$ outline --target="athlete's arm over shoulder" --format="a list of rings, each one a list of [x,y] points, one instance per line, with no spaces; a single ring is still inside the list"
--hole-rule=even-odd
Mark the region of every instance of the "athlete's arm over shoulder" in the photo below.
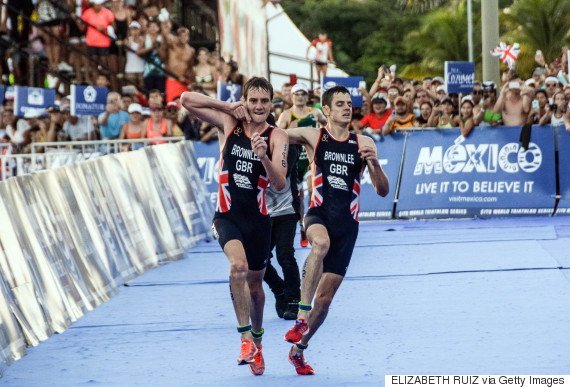
[[[225,131],[233,129],[239,119],[250,120],[247,110],[241,101],[233,103],[224,102],[196,92],[184,92],[181,97],[181,104],[197,118],[221,129]]]
[[[385,198],[389,191],[389,182],[387,177],[380,165],[378,158],[376,145],[372,138],[362,135],[358,135],[359,152],[363,160],[365,160],[368,167],[371,180],[377,194]]]
[[[289,147],[288,136],[285,130],[274,128],[271,134],[269,146],[271,150],[271,160],[264,152],[258,153],[255,145],[258,138],[262,141],[258,144],[265,144],[265,141],[262,140],[256,132],[252,138],[252,146],[254,147],[254,151],[260,159],[268,175],[271,184],[279,191],[283,189],[286,184],[287,162],[287,158]]]
[[[317,144],[320,137],[320,130],[315,128],[307,127],[299,127],[295,128],[289,129],[288,128],[287,133],[289,137],[289,144],[297,144],[305,146],[307,148],[315,149]]]

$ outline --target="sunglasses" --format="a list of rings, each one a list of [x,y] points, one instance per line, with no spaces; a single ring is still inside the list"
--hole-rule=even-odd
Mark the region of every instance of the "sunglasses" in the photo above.
[[[482,90],[476,90],[478,91],[473,91],[472,94],[477,95],[482,95]]]
[[[557,85],[552,83],[548,83],[544,85],[547,87],[556,87]]]
[[[168,113],[176,113],[179,111],[175,108],[170,108],[166,110]]]
[[[397,95],[400,93],[393,91],[392,92],[388,92],[389,95]]]
[[[305,96],[308,94],[304,92],[297,92],[295,93],[294,94],[294,95],[301,96]]]

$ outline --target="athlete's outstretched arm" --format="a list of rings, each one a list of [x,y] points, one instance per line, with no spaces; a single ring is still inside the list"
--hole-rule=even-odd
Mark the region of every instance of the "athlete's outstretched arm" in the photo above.
[[[368,137],[369,136],[358,135],[359,151],[363,160],[365,160],[369,170],[371,180],[377,194],[385,197],[389,191],[389,182],[387,177],[380,165],[378,159],[376,145],[372,138]]]
[[[270,144],[272,157],[270,159],[267,154],[267,143],[260,136],[257,132],[253,134],[251,139],[253,151],[261,161],[268,175],[271,184],[279,191],[285,187],[286,183],[287,161],[288,147],[289,149],[287,133],[283,130],[275,127],[270,138]]]
[[[224,102],[204,95],[204,94],[193,92],[184,92],[181,97],[181,104],[194,115],[200,119],[209,123],[221,129],[232,129],[238,120],[250,120],[247,110],[241,101],[233,103]]]

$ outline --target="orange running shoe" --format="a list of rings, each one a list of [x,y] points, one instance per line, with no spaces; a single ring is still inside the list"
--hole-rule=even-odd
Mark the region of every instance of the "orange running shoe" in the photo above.
[[[309,327],[303,318],[296,320],[294,325],[286,334],[284,340],[295,344],[301,341],[303,334],[309,332]]]
[[[289,360],[295,367],[296,372],[300,375],[314,375],[315,373],[311,366],[310,367],[304,359],[303,352],[298,352],[294,350],[294,347],[292,347],[288,356]]]
[[[301,237],[300,241],[301,247],[305,248],[306,247],[308,246],[309,242],[307,238],[306,233],[302,228],[301,231]]]
[[[251,341],[243,338],[241,346],[241,352],[237,360],[238,365],[242,365],[252,363],[254,362],[254,358],[258,351],[257,346]]]
[[[249,364],[249,368],[253,375],[261,375],[263,374],[265,370],[265,366],[264,359],[262,353],[262,345],[259,345],[257,353],[254,357],[254,362]]]

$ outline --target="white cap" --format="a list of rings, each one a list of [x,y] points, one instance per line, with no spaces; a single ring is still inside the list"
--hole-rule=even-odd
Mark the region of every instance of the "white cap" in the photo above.
[[[297,83],[292,87],[291,92],[293,94],[299,91],[302,91],[308,94],[308,89],[306,85],[302,83]]]
[[[525,85],[528,86],[531,84],[535,84],[535,82],[533,78],[529,78],[529,79],[525,81]]]
[[[91,0],[92,3],[101,5],[102,4],[103,4],[109,0]]]
[[[559,82],[557,78],[552,76],[550,76],[545,79],[545,83],[550,82],[555,82],[557,85],[558,83]]]
[[[140,104],[136,103],[133,103],[129,105],[128,109],[128,113],[132,113],[137,112],[141,114],[143,113],[142,107]]]
[[[436,92],[443,91],[445,92],[445,87],[444,85],[440,85],[436,88]]]
[[[461,105],[463,105],[463,103],[468,102],[472,104],[470,105],[474,105],[474,103],[471,95],[468,95],[464,97],[461,100]]]
[[[139,28],[140,30],[141,26],[137,21],[132,21],[129,26],[129,28]]]

